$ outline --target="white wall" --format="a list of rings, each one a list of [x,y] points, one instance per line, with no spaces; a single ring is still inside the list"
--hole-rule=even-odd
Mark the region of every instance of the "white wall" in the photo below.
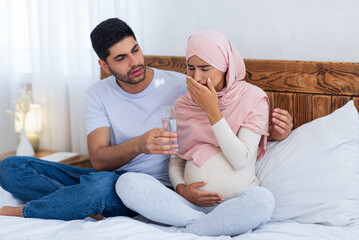
[[[206,29],[214,29],[223,32],[239,50],[244,58],[265,59],[306,60],[359,62],[359,0],[353,0],[210,0],[139,0],[140,8],[131,10],[132,19],[123,18],[141,36],[139,40],[145,54],[164,55],[184,55],[186,42],[189,35],[198,31]],[[139,21],[132,21],[137,13],[142,19],[139,27]]]
[[[13,110],[8,106],[12,106],[12,102],[10,102],[11,97],[11,93],[7,92],[9,93],[1,94],[0,95],[0,153],[7,152],[15,149],[15,147],[17,143],[17,136],[15,136],[14,131],[14,120],[13,116],[10,116],[4,111],[9,110]],[[0,81],[0,89],[8,89],[9,87],[10,81]],[[0,73],[0,78],[5,77],[3,78],[8,79],[4,75]]]

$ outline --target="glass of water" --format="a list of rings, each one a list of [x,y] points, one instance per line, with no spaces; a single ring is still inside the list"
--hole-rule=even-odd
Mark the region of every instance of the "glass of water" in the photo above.
[[[170,132],[177,132],[177,127],[176,120],[173,115],[173,112],[174,106],[162,106],[161,109],[162,128],[162,129]]]

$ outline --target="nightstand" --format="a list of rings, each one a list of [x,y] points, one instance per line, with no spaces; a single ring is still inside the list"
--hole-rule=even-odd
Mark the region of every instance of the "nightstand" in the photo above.
[[[78,156],[71,157],[67,159],[60,161],[60,163],[71,165],[79,167],[88,168],[92,168],[89,157],[85,155],[76,155]],[[34,157],[38,158],[43,157],[50,154],[54,153],[57,151],[47,150],[41,150],[41,149],[36,152]],[[12,152],[0,153],[0,162],[3,158],[4,159],[7,157],[13,156],[15,155],[15,151],[10,151]]]

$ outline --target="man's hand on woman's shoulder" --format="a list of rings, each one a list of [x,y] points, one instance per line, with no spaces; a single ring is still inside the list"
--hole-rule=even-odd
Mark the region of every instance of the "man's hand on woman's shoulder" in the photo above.
[[[282,140],[287,137],[290,133],[293,127],[293,121],[292,117],[289,113],[288,111],[280,109],[281,108],[276,108],[272,114],[272,126],[269,127],[269,134],[268,140]]]

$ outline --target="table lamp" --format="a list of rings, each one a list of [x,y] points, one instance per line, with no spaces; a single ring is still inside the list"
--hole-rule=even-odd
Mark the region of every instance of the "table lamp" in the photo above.
[[[25,127],[26,135],[34,150],[35,151],[37,151],[39,147],[40,141],[39,142],[39,137],[36,133],[41,132],[42,125],[41,108],[40,104],[30,104],[30,108],[25,118]],[[15,118],[15,131],[20,133],[22,128],[23,128],[23,119],[19,118]]]

